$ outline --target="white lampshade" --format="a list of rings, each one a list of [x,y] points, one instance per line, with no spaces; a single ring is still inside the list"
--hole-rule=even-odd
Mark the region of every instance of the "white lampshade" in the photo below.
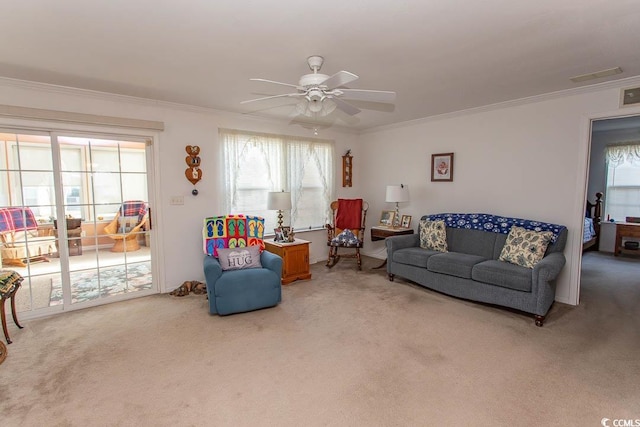
[[[269,192],[268,194],[267,209],[272,210],[288,210],[292,208],[291,199],[291,193],[282,191],[280,192]]]
[[[386,187],[386,197],[385,201],[392,203],[406,202],[410,201],[409,194],[408,186],[401,184],[399,185],[390,185]]]

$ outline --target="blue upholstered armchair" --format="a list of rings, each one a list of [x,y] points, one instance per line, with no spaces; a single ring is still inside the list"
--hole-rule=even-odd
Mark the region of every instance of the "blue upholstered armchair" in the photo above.
[[[264,227],[264,219],[257,217],[247,217],[243,215],[230,215],[205,219],[203,235],[205,256],[203,262],[209,302],[209,310],[211,314],[225,315],[276,306],[281,300],[282,257],[266,251],[259,252],[258,248],[264,249],[262,238]],[[249,246],[255,247],[254,252],[259,254],[259,264],[251,259],[252,268],[225,269],[231,264],[242,267],[247,258],[233,259],[240,253],[246,251]]]
[[[281,285],[282,259],[277,255],[264,251],[260,256],[261,268],[257,268],[223,271],[218,259],[212,256],[204,256],[204,270],[207,286],[210,313],[222,315],[250,311],[277,305],[281,300]]]

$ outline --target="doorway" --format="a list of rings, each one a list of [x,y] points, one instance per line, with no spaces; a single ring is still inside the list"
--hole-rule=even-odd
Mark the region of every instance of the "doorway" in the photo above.
[[[607,186],[612,177],[608,173],[606,165],[605,150],[607,146],[612,145],[640,142],[640,115],[633,116],[616,116],[595,118],[591,120],[591,126],[590,137],[588,142],[589,152],[587,168],[587,181],[585,199],[594,203],[596,193],[602,192],[605,201],[609,192]],[[630,255],[614,256],[616,227],[615,222],[625,221],[626,217],[620,214],[620,210],[605,209],[603,204],[601,223],[598,233],[598,245],[593,254],[587,252],[581,254],[581,277],[587,275],[593,274],[593,268],[585,268],[585,262],[582,261],[582,257],[590,256],[589,262],[592,263],[597,260],[598,265],[608,265],[612,267],[606,269],[609,273],[607,277],[603,277],[601,281],[607,280],[616,284],[616,279],[612,272],[616,271],[615,265],[636,265],[640,273],[640,257]],[[618,196],[612,205],[620,207],[620,201],[635,203],[636,208],[640,205],[637,200],[634,202],[626,196],[620,198],[621,191],[617,188]],[[637,196],[640,185],[636,184],[635,189],[625,185],[620,188],[625,192],[635,191]]]
[[[24,277],[23,286],[16,298],[17,311],[32,317],[50,312],[80,308],[156,293],[157,289],[153,279],[153,231],[151,227],[148,173],[151,161],[152,139],[117,135],[109,135],[1,130],[0,135],[0,230],[3,241],[2,266],[16,271]]]

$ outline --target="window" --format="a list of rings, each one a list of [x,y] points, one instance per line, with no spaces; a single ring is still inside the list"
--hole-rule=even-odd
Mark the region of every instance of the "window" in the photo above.
[[[607,190],[605,194],[605,214],[617,221],[625,221],[626,216],[640,216],[640,140],[636,143],[628,143],[624,145],[609,146],[606,150],[607,174]]]
[[[122,200],[147,200],[146,163],[145,144],[141,142],[127,141],[116,141],[60,136],[59,140],[63,199],[65,214],[88,221],[97,216],[101,219],[108,219],[114,216]],[[0,206],[29,206],[40,223],[50,223],[56,216],[56,199],[54,187],[53,156],[51,141],[48,137],[7,133],[0,133]]]
[[[334,145],[332,141],[312,139],[229,130],[220,130],[220,138],[224,155],[224,176],[225,212],[260,216],[265,218],[265,228],[268,234],[277,225],[277,212],[266,210],[268,191],[291,191],[292,203],[292,212],[283,212],[285,225],[291,224],[294,230],[300,230],[324,227],[329,217],[329,205],[333,198],[334,160]]]

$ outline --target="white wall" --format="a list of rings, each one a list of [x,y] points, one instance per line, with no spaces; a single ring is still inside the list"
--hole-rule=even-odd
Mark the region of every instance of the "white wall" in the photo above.
[[[370,204],[368,226],[376,224],[381,210],[394,209],[384,201],[386,184],[409,184],[412,202],[401,206],[401,213],[413,215],[413,227],[422,214],[441,212],[482,212],[534,219],[563,224],[569,228],[569,240],[565,253],[568,262],[560,277],[556,299],[561,302],[578,303],[582,216],[584,209],[590,119],[623,115],[618,108],[619,88],[637,83],[628,79],[614,84],[495,106],[378,129],[358,135],[331,129],[321,131],[320,137],[336,140],[336,190],[339,197],[364,197]],[[165,122],[165,131],[158,134],[157,154],[160,190],[156,208],[157,220],[154,225],[162,243],[160,274],[162,291],[172,290],[186,280],[202,280],[201,218],[219,213],[221,203],[219,147],[217,133],[218,127],[297,135],[311,135],[309,130],[279,122],[195,108],[187,108],[137,99],[0,79],[0,104],[160,121]],[[454,182],[431,183],[429,178],[431,153],[455,152]],[[186,145],[200,145],[204,175],[197,187],[201,193],[196,197],[191,196],[192,185],[184,178]],[[311,261],[325,260],[327,251],[325,231],[317,231],[297,235],[313,242],[311,248]],[[354,165],[354,188],[341,188],[340,157],[348,148],[352,149]],[[384,258],[383,242],[366,242],[364,253]],[[186,203],[181,206],[170,206],[169,197],[183,194]],[[624,114],[640,114],[640,107],[624,108]],[[17,121],[0,118],[0,127]]]
[[[156,146],[158,199],[153,207],[155,214],[154,229],[161,246],[158,256],[160,285],[162,292],[172,290],[187,280],[203,280],[201,230],[203,217],[221,214],[221,161],[219,153],[218,128],[232,128],[253,131],[314,137],[312,131],[298,126],[291,126],[286,122],[276,122],[243,115],[226,113],[112,95],[56,87],[0,78],[0,104],[157,121],[164,121],[165,130],[158,133]],[[360,154],[356,134],[329,129],[320,131],[319,138],[336,140],[336,182],[341,184],[341,156],[349,147],[357,158]],[[199,145],[203,177],[197,185],[199,196],[191,196],[193,186],[184,177],[186,152],[185,145]],[[310,257],[313,262],[326,259],[326,231],[297,233],[297,237],[312,241]],[[354,197],[361,190],[363,167],[356,161],[354,172],[354,188],[342,189],[338,183],[337,195],[341,197]],[[16,120],[0,117],[0,127],[18,127],[23,126],[38,127],[61,126],[57,123]],[[93,127],[64,125],[65,129],[94,130],[115,132],[119,130]],[[170,196],[184,196],[184,205],[169,205]],[[131,129],[121,132],[132,134]]]
[[[391,205],[384,202],[385,185],[400,182],[410,185],[411,202],[401,207],[401,214],[413,214],[413,226],[417,229],[417,220],[424,214],[443,212],[482,212],[537,220],[567,225],[569,232],[569,240],[565,252],[567,264],[559,278],[556,299],[562,302],[576,304],[578,299],[582,220],[584,209],[590,119],[618,114],[619,88],[608,85],[598,90],[570,92],[496,106],[375,130],[361,135],[364,157],[361,161],[367,165],[365,195],[371,203],[371,216],[376,217],[382,209],[392,209]],[[454,182],[430,182],[430,154],[454,152]],[[366,253],[378,254],[384,242],[368,242]]]

